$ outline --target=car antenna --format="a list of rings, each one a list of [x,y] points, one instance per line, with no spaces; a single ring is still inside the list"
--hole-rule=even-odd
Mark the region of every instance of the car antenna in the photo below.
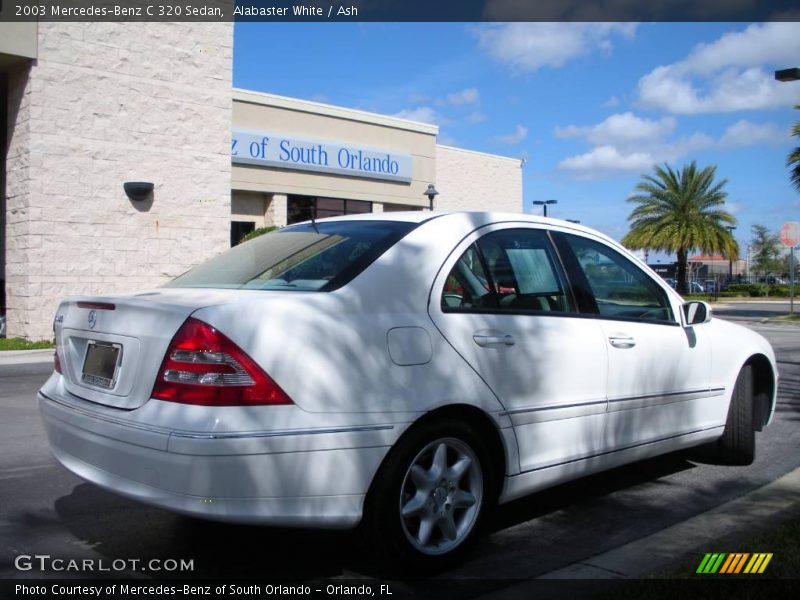
[[[311,218],[311,222],[312,226],[317,234],[320,234],[316,224],[315,219],[316,208],[312,208]]]

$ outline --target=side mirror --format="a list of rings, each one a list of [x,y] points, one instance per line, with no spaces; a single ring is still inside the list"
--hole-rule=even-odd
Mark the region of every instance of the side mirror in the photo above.
[[[711,308],[706,302],[698,301],[691,301],[683,304],[682,308],[684,315],[686,326],[691,326],[710,322],[712,314]]]

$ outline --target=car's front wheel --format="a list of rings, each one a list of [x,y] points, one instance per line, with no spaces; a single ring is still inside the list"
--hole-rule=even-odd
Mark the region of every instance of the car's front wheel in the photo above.
[[[486,445],[473,428],[464,423],[429,422],[422,424],[405,435],[392,450],[377,473],[366,502],[362,526],[374,549],[390,564],[418,572],[430,572],[444,569],[459,559],[476,536],[487,511],[494,501],[495,480]]]
[[[738,376],[733,391],[726,423],[723,435],[716,443],[713,448],[715,457],[720,463],[730,465],[749,465],[754,461],[755,455],[754,398],[753,365],[744,365]]]

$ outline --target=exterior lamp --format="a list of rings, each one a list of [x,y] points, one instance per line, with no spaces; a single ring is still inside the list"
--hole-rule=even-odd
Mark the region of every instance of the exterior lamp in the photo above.
[[[154,188],[154,184],[150,182],[137,181],[139,182],[124,182],[123,186],[125,193],[130,200],[138,202],[145,200],[152,192]]]
[[[728,280],[729,284],[731,282],[733,278],[732,265],[732,257],[729,256],[729,276]],[[727,226],[726,229],[731,233],[729,234],[733,235],[733,231],[736,230],[736,226]]]
[[[580,220],[576,219],[566,219],[566,221],[571,223],[578,224],[580,223]]]
[[[537,200],[533,201],[533,206],[543,206],[543,216],[547,218],[547,205],[557,204],[558,201],[554,199],[550,199],[546,200]]]
[[[427,196],[429,200],[429,208],[432,212],[433,208],[433,203],[435,196],[440,195],[433,184],[428,184],[427,188],[423,195]]]

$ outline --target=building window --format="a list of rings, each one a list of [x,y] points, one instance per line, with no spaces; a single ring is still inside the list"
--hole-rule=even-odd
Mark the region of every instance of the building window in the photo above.
[[[346,199],[289,195],[287,201],[287,225],[310,220],[312,217],[319,219],[344,215],[368,213],[372,213],[372,202]]]
[[[242,239],[246,235],[255,230],[255,222],[249,221],[232,221],[231,226],[230,237],[231,247],[236,246]]]

